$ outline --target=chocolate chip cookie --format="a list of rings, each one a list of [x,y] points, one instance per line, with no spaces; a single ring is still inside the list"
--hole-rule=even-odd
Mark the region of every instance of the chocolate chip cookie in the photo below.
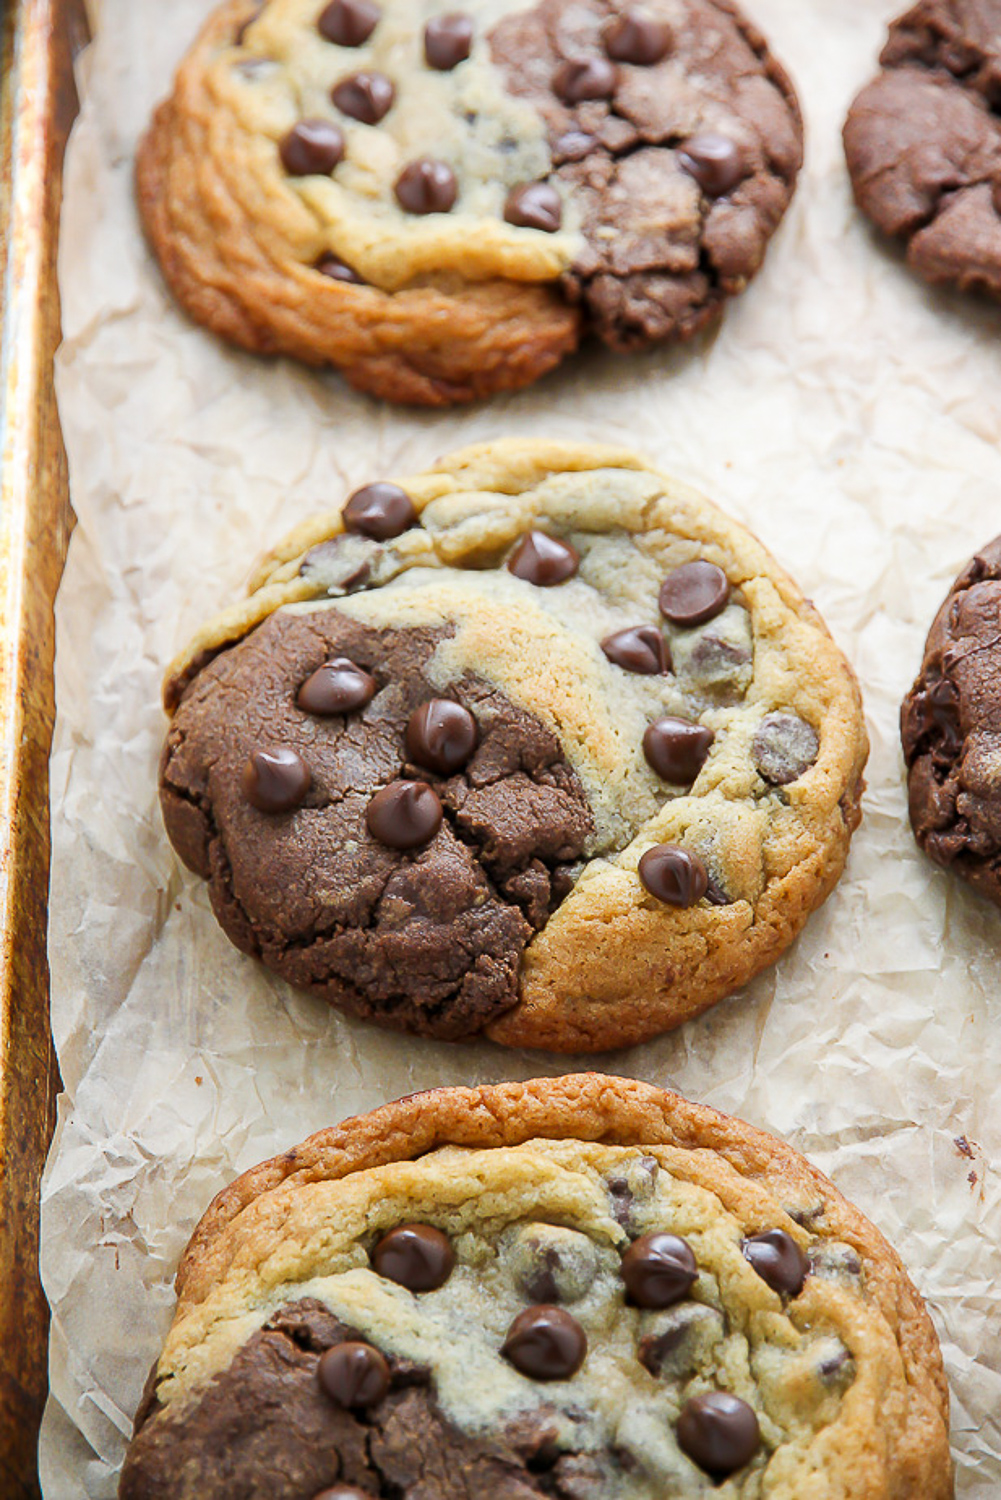
[[[905,242],[908,262],[926,281],[1001,294],[1001,0],[921,0],[892,24],[881,58],[882,72],[860,93],[849,113],[844,134],[847,159],[858,207],[884,232]]]
[[[1001,608],[1001,536],[982,549],[958,577],[931,627],[919,676],[903,703],[901,718],[902,743],[908,768],[910,817],[918,843],[934,862],[958,873],[1001,907],[1001,636],[998,631]]]
[[[383,1026],[452,1040],[484,1033],[507,1044],[569,1050],[625,1045],[678,1024],[732,991],[779,955],[838,880],[856,824],[867,748],[855,679],[816,614],[758,543],[704,500],[620,450],[508,441],[465,450],[406,480],[376,479],[294,534],[261,568],[248,598],[204,629],[168,673],[164,698],[173,718],[162,761],[161,798],[167,832],[185,864],[209,881],[213,909],[231,939],[292,983]]]
[[[176,1316],[140,1407],[119,1500],[510,1500],[648,1500],[687,1496],[785,1500],[945,1500],[953,1494],[948,1445],[948,1399],[937,1341],[926,1310],[891,1247],[833,1185],[787,1145],[742,1123],[643,1084],[594,1074],[476,1089],[449,1088],[414,1096],[327,1131],[243,1176],[217,1198],[196,1231],[180,1267]]]
[[[694,335],[754,276],[792,195],[802,156],[802,125],[793,87],[756,29],[731,0],[467,0],[460,12],[402,0],[291,0],[227,0],[208,21],[138,152],[138,192],[143,221],[170,288],[191,317],[246,348],[340,367],[355,386],[394,401],[443,406],[526,385],[553,367],[590,332],[618,351]]]

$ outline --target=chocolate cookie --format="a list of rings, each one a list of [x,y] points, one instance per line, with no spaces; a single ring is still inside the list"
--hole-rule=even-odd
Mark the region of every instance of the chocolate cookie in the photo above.
[[[392,400],[440,406],[526,385],[553,367],[591,331],[616,350],[631,350],[696,333],[754,276],[793,192],[802,156],[802,125],[792,85],[733,0],[539,0],[467,0],[460,12],[413,6],[410,0],[310,0],[227,0],[208,21],[138,152],[138,191],[143,220],[170,287],[189,315],[245,348],[339,366],[355,386]]]
[[[1001,295],[1001,31],[1001,0],[921,0],[892,24],[881,58],[882,72],[857,96],[847,120],[843,137],[857,204],[879,229],[905,242],[908,263],[926,280]]]
[[[139,1413],[119,1500],[510,1500],[631,1500],[723,1494],[737,1500],[813,1500],[825,1496],[944,1500],[953,1494],[948,1445],[948,1399],[937,1340],[923,1304],[890,1246],[821,1174],[785,1144],[737,1121],[642,1084],[595,1074],[419,1094],[332,1129],[246,1174],[218,1197],[196,1230],[177,1275],[179,1307]]]
[[[921,670],[901,709],[901,734],[909,778],[909,812],[919,846],[937,863],[956,872],[1001,906],[1001,637],[998,628],[1001,609],[1001,536],[981,550],[958,577],[936,617],[927,640]]]
[[[501,1042],[566,1050],[624,1045],[673,1026],[710,1005],[776,958],[838,879],[857,820],[866,744],[855,680],[812,609],[757,542],[708,503],[620,450],[501,441],[451,456],[420,476],[365,485],[334,513],[302,526],[260,570],[249,598],[206,628],[169,672],[164,693],[173,719],[162,762],[161,797],[167,832],[184,862],[209,881],[214,911],[232,940],[293,983],[384,1026],[456,1040],[483,1032]]]

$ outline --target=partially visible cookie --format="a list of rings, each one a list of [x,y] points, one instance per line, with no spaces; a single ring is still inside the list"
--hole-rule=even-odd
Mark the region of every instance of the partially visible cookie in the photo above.
[[[832,1184],[786,1144],[740,1122],[640,1083],[593,1074],[475,1089],[447,1088],[411,1097],[327,1131],[241,1177],[219,1195],[196,1230],[179,1269],[177,1313],[138,1414],[119,1500],[352,1500],[683,1500],[947,1500],[953,1493],[948,1445],[948,1398],[936,1336],[923,1305],[892,1248]]]
[[[1001,297],[1001,31],[1001,0],[921,0],[892,24],[881,58],[882,72],[856,97],[844,129],[845,148],[857,204],[879,229],[905,243],[908,263],[931,284],[951,283],[964,290],[982,290]]]

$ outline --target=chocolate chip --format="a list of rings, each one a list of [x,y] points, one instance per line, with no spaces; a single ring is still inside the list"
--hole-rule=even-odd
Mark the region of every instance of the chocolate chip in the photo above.
[[[366,824],[372,836],[387,847],[404,850],[418,847],[427,843],[436,835],[441,825],[443,815],[441,802],[434,790],[424,782],[395,780],[375,794],[369,803],[366,813]]]
[[[375,679],[367,672],[345,657],[337,657],[326,663],[310,675],[300,687],[296,701],[299,708],[308,713],[321,716],[345,714],[366,706],[375,694],[377,686]]]
[[[702,861],[694,854],[678,846],[665,844],[652,847],[640,858],[638,870],[640,880],[650,894],[669,905],[686,908],[694,905],[705,895],[708,884],[708,876]]]
[[[557,165],[567,162],[575,162],[583,159],[595,149],[599,143],[595,137],[582,131],[569,131],[558,138],[552,149],[553,162]]]
[[[996,178],[992,187],[992,204],[996,213],[1001,217],[1001,178]]]
[[[649,1309],[664,1309],[684,1299],[697,1275],[697,1262],[691,1247],[684,1239],[669,1233],[648,1233],[636,1240],[624,1254],[621,1264],[621,1273],[631,1300],[635,1305]]]
[[[703,623],[720,613],[727,604],[730,593],[730,586],[725,574],[717,565],[704,560],[698,560],[683,565],[672,572],[662,584],[659,596],[659,606],[662,614],[672,623],[682,626],[692,626]]]
[[[832,1338],[823,1341],[821,1346],[816,1352],[816,1375],[824,1385],[843,1388],[851,1383],[855,1376],[854,1362],[849,1351],[839,1340]]]
[[[542,1304],[527,1309],[517,1316],[511,1324],[501,1352],[519,1372],[534,1380],[557,1380],[568,1379],[577,1372],[583,1362],[587,1348],[586,1336],[580,1324],[571,1314],[556,1306]]]
[[[816,760],[819,750],[819,738],[813,727],[797,716],[780,713],[771,713],[762,720],[752,742],[751,757],[755,766],[764,780],[774,785],[786,785],[798,779]]]
[[[752,1408],[740,1398],[726,1392],[712,1392],[692,1398],[684,1404],[678,1420],[677,1435],[679,1445],[683,1452],[708,1474],[717,1478],[725,1477],[746,1465],[759,1449],[760,1432],[757,1418]]]
[[[742,1246],[743,1254],[756,1272],[775,1292],[792,1297],[799,1296],[809,1270],[807,1258],[795,1241],[784,1230],[774,1229],[745,1239]]]
[[[458,192],[455,175],[445,163],[429,158],[421,158],[407,165],[396,180],[394,191],[398,202],[405,211],[417,215],[449,212],[454,205]]]
[[[368,1344],[358,1341],[346,1341],[328,1348],[319,1360],[318,1377],[323,1390],[337,1406],[346,1409],[358,1409],[372,1406],[384,1398],[390,1388],[390,1370],[386,1360],[380,1351]]]
[[[649,725],[643,736],[644,755],[651,768],[664,780],[677,785],[690,785],[695,781],[706,761],[715,737],[713,731],[701,725],[675,717],[666,716]]]
[[[332,254],[324,254],[319,258],[314,267],[317,271],[331,279],[351,284],[366,285],[364,278],[351,267]]]
[[[455,1254],[448,1236],[435,1227],[421,1224],[405,1224],[390,1230],[379,1240],[372,1254],[372,1264],[378,1274],[416,1293],[438,1289],[447,1281],[455,1265]]]
[[[362,71],[346,77],[336,84],[330,93],[334,103],[346,116],[372,126],[382,120],[392,107],[395,97],[395,89],[391,79],[378,72]]]
[[[326,175],[332,172],[344,157],[344,135],[335,123],[322,119],[305,119],[299,121],[281,140],[279,150],[281,161],[287,172],[292,176]]]
[[[615,61],[644,66],[653,65],[663,59],[671,48],[674,40],[672,29],[668,22],[649,16],[639,9],[629,8],[609,23],[603,30],[603,40],[606,53]]]
[[[254,9],[253,13],[239,26],[235,35],[234,42],[236,46],[242,45],[249,30],[260,16],[264,8],[264,0],[259,0]]]
[[[515,186],[508,193],[505,204],[504,217],[506,221],[516,226],[531,228],[550,233],[556,232],[560,227],[562,220],[562,202],[556,189],[546,182],[535,182]]]
[[[612,663],[627,671],[645,675],[663,674],[671,668],[670,656],[661,630],[654,626],[637,626],[620,631],[605,638],[601,643],[604,654]]]
[[[309,769],[295,750],[285,747],[255,749],[245,763],[242,774],[242,787],[247,800],[260,811],[267,813],[280,813],[292,810],[300,806],[309,791],[311,780]]]
[[[350,496],[342,511],[342,521],[346,531],[357,533],[378,541],[394,539],[416,523],[417,513],[412,501],[404,490],[388,482],[374,482],[359,489]]]
[[[434,18],[426,26],[424,36],[425,59],[431,68],[441,71],[450,71],[469,56],[473,40],[474,28],[472,19],[464,13],[456,12]]]
[[[476,749],[479,737],[476,719],[467,709],[449,700],[434,699],[422,705],[411,714],[405,732],[405,743],[408,756],[416,764],[443,775],[451,775],[466,764]]]
[[[547,587],[559,584],[574,576],[579,566],[579,554],[572,546],[540,531],[533,530],[524,534],[515,545],[507,561],[506,567],[514,576],[541,587]]]
[[[358,47],[368,39],[381,17],[380,8],[370,0],[333,0],[319,16],[317,23],[318,29],[324,38],[338,45],[346,47]]]
[[[718,198],[732,191],[747,174],[742,149],[731,138],[714,132],[704,132],[689,138],[679,151],[678,158],[680,164],[696,181],[709,198]]]
[[[605,58],[595,57],[590,59],[564,62],[555,70],[552,82],[555,93],[567,103],[573,104],[588,100],[609,98],[614,92],[618,74],[613,64]]]
[[[541,1223],[519,1226],[511,1235],[507,1255],[510,1272],[519,1291],[533,1303],[572,1303],[585,1296],[593,1284],[599,1268],[598,1252],[589,1238],[580,1232],[559,1226]]]
[[[639,1342],[637,1352],[640,1362],[655,1377],[682,1379],[714,1362],[714,1350],[725,1336],[726,1326],[722,1314],[715,1309],[694,1301],[683,1301],[668,1309],[644,1315],[640,1327],[645,1331]]]

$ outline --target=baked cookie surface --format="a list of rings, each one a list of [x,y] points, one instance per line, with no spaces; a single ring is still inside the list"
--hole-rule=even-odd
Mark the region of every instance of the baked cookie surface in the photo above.
[[[922,0],[892,23],[881,58],[882,71],[857,97],[848,116],[843,137],[857,204],[880,230],[905,242],[908,264],[931,284],[951,283],[963,290],[982,290],[1001,297],[1001,7],[1001,0]]]
[[[867,746],[855,680],[817,615],[759,544],[702,498],[619,450],[510,441],[461,451],[419,476],[364,486],[340,510],[302,526],[259,570],[250,596],[203,630],[168,672],[164,696],[173,716],[161,767],[161,801],[168,834],[186,864],[209,881],[214,911],[231,939],[293,983],[384,1026],[451,1039],[481,1034],[512,1045],[595,1050],[650,1037],[705,1009],[778,957],[839,878],[857,820]]]
[[[176,1316],[143,1403],[120,1487],[121,1500],[320,1500],[448,1500],[480,1495],[512,1500],[543,1494],[575,1500],[665,1500],[669,1496],[720,1496],[724,1500],[944,1500],[953,1493],[947,1440],[948,1400],[937,1341],[927,1313],[891,1247],[833,1185],[788,1146],[758,1130],[645,1085],[598,1074],[417,1095],[323,1133],[237,1180],[217,1198],[197,1229],[180,1267]]]
[[[756,30],[730,0],[650,0],[641,8],[613,0],[544,0],[534,7],[505,0],[470,0],[461,13],[410,0],[273,0],[261,7],[229,0],[208,21],[139,149],[137,179],[143,221],[168,283],[190,316],[246,348],[339,366],[356,386],[393,400],[443,405],[525,385],[558,363],[588,331],[622,351],[695,333],[753,276],[792,195],[802,156],[802,126],[793,88]]]

